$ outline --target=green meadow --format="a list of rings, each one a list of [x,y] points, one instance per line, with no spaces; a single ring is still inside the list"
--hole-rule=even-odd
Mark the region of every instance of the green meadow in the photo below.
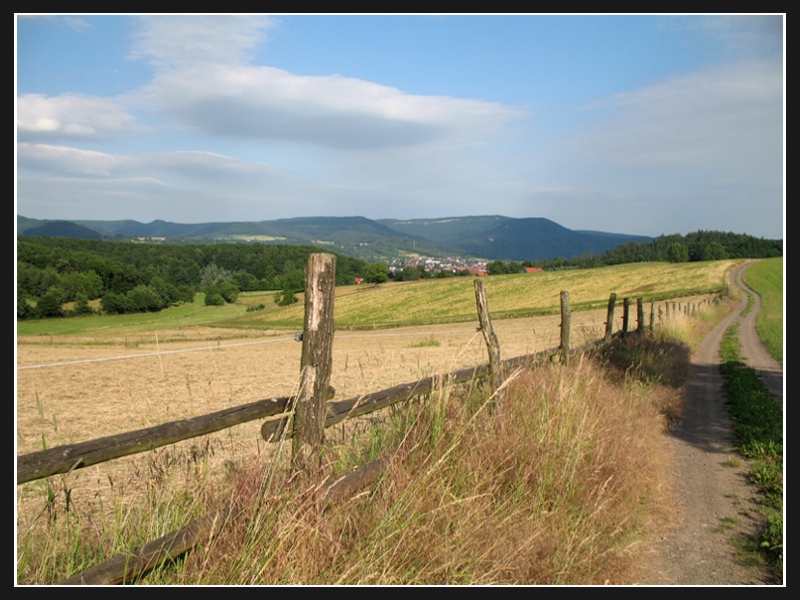
[[[783,324],[784,306],[783,283],[783,257],[764,259],[756,262],[748,268],[744,275],[745,283],[761,296],[761,310],[758,317],[757,328],[759,335],[768,351],[776,360],[783,361]]]

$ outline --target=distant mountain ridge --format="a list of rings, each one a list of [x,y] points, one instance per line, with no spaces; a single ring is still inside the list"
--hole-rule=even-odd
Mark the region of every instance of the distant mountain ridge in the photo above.
[[[494,215],[409,220],[391,219],[372,220],[362,217],[304,217],[254,222],[218,222],[195,224],[182,224],[158,220],[145,224],[134,220],[102,221],[93,220],[57,221],[31,219],[21,216],[17,218],[17,235],[38,235],[54,237],[98,238],[123,240],[141,238],[177,243],[248,242],[312,245],[369,261],[392,259],[413,255],[440,257],[456,255],[494,260],[551,260],[559,257],[567,259],[585,254],[600,254],[619,245],[634,241],[650,242],[652,237],[599,232],[571,230],[545,218],[513,218]]]

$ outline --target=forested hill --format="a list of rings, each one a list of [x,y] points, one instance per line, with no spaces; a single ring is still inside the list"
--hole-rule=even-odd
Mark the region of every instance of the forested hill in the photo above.
[[[652,237],[590,231],[571,230],[545,218],[512,218],[495,215],[429,219],[399,220],[391,219],[377,221],[394,231],[458,249],[461,254],[492,259],[523,261],[551,260],[559,257],[567,259],[585,254],[595,255],[600,254],[619,245],[631,242],[650,242]]]
[[[158,220],[146,224],[131,220],[113,221],[45,221],[18,217],[18,234],[27,236],[96,237],[119,240],[139,238],[174,243],[251,242],[273,244],[313,245],[370,262],[391,260],[412,255],[442,258],[455,256],[505,260],[549,260],[557,257],[568,258],[585,254],[600,254],[621,244],[633,241],[650,242],[651,237],[587,231],[573,231],[545,218],[512,218],[500,216],[471,216],[440,219],[396,220],[372,220],[362,217],[306,217],[253,222],[182,224]]]

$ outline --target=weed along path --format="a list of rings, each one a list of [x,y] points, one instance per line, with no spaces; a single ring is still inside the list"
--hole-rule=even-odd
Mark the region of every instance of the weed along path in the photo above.
[[[720,343],[727,328],[739,319],[742,354],[748,361],[764,352],[754,326],[758,302],[752,306],[752,317],[741,317],[748,303],[747,294],[743,294],[739,306],[710,332],[693,356],[692,373],[686,394],[685,417],[673,428],[669,442],[674,464],[675,502],[679,504],[681,517],[644,550],[652,557],[637,583],[659,585],[768,585],[776,583],[766,568],[747,559],[737,539],[758,533],[761,520],[755,488],[748,481],[746,460],[734,450],[731,419],[725,402],[719,355]],[[774,387],[782,400],[782,367],[772,364],[770,388]],[[748,264],[744,264],[733,271],[732,280],[737,289],[744,290],[741,277]]]

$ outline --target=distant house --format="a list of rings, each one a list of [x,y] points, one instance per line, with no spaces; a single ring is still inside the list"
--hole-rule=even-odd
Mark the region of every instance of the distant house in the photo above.
[[[355,280],[355,284],[357,284],[358,285],[363,283],[364,282],[364,278],[356,277]]]
[[[525,271],[528,273],[532,273],[541,272],[543,271],[543,268],[539,267],[525,267]]]
[[[488,272],[485,266],[480,266],[476,267],[470,267],[469,269],[470,273],[474,276],[487,276]]]

